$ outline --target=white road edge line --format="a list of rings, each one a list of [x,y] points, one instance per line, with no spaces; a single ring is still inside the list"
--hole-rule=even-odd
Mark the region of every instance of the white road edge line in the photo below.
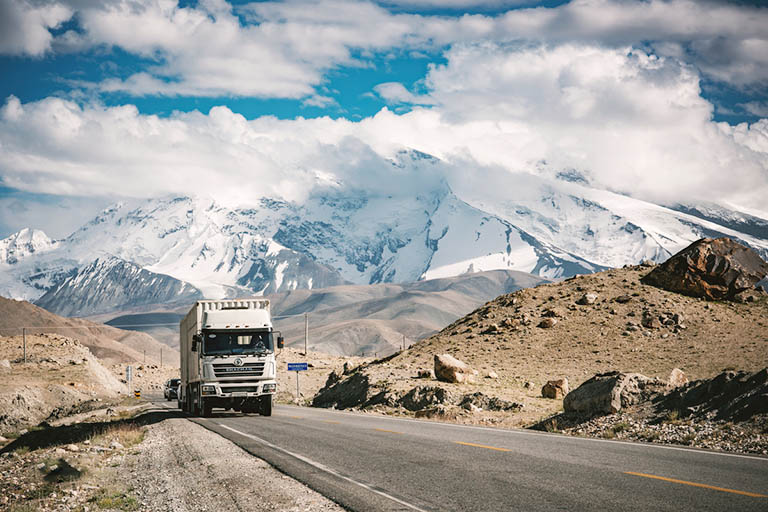
[[[393,501],[412,510],[419,512],[428,512],[423,509],[399,499],[384,492],[373,488],[368,485],[345,476],[319,463],[300,455],[275,445],[263,439],[237,430],[221,423],[216,424],[235,433],[261,443],[271,448],[300,460],[318,469],[370,491]]]
[[[502,433],[521,435],[546,436],[556,436],[557,438],[569,441],[582,441],[620,444],[633,447],[644,448],[651,448],[681,451],[697,454],[741,458],[757,461],[768,462],[768,458],[758,456],[738,454],[726,453],[672,446],[647,443],[638,443],[626,441],[590,438],[561,435],[545,432],[507,429],[497,429],[489,427],[432,422],[425,420],[421,420],[405,418],[395,418],[384,416],[358,414],[344,411],[334,410],[333,414],[342,414],[352,416],[359,418],[374,418],[392,421],[398,421],[425,424],[432,424],[454,428],[490,431],[496,433]],[[319,411],[322,409],[287,406],[289,407],[302,410],[313,409]]]

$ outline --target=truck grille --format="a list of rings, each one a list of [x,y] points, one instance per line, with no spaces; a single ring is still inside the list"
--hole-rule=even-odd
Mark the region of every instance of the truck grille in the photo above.
[[[258,392],[258,386],[229,386],[225,387],[222,387],[222,393],[226,393],[245,392],[254,393]]]
[[[251,377],[255,377],[262,376],[264,369],[264,362],[257,362],[255,363],[247,363],[242,366],[236,366],[232,364],[224,363],[213,363],[214,376],[218,377],[242,377],[246,376]]]

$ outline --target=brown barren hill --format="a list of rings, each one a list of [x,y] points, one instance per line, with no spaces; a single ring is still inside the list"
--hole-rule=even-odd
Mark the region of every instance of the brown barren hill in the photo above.
[[[754,291],[752,300],[743,303],[708,301],[664,290],[641,282],[654,266],[634,266],[575,277],[558,283],[546,284],[500,296],[394,357],[360,368],[357,382],[377,383],[367,396],[377,396],[391,404],[416,386],[438,386],[456,394],[464,395],[478,392],[523,404],[521,412],[469,416],[465,421],[525,425],[560,409],[562,401],[541,398],[541,389],[548,380],[567,378],[572,389],[595,374],[617,370],[666,379],[674,368],[681,368],[690,379],[711,377],[727,368],[756,371],[768,366],[768,299],[760,291]],[[439,383],[433,378],[417,379],[417,372],[433,369],[435,355],[448,354],[466,363],[478,373],[473,382],[458,384]]]
[[[147,334],[124,330],[76,318],[61,317],[29,303],[0,297],[0,336],[22,336],[22,328],[27,328],[27,334],[55,333],[76,339],[102,361],[109,364],[136,362],[144,362],[145,358],[147,363],[159,363],[162,351],[163,364],[171,366],[179,366],[179,352],[160,343]]]

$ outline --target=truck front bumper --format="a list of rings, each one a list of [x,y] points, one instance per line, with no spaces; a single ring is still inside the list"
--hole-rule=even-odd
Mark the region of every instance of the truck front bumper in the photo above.
[[[231,383],[213,382],[201,384],[201,396],[206,397],[231,398],[244,398],[275,394],[277,385],[275,381],[270,380],[268,381],[262,381],[251,383]]]

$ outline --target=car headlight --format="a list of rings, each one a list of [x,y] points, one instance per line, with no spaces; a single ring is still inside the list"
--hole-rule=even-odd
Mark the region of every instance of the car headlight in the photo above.
[[[216,391],[215,386],[209,385],[203,385],[202,388],[202,394],[205,395],[215,395]]]
[[[276,390],[276,384],[274,383],[268,383],[263,386],[263,391],[264,393],[268,393],[275,392]]]

